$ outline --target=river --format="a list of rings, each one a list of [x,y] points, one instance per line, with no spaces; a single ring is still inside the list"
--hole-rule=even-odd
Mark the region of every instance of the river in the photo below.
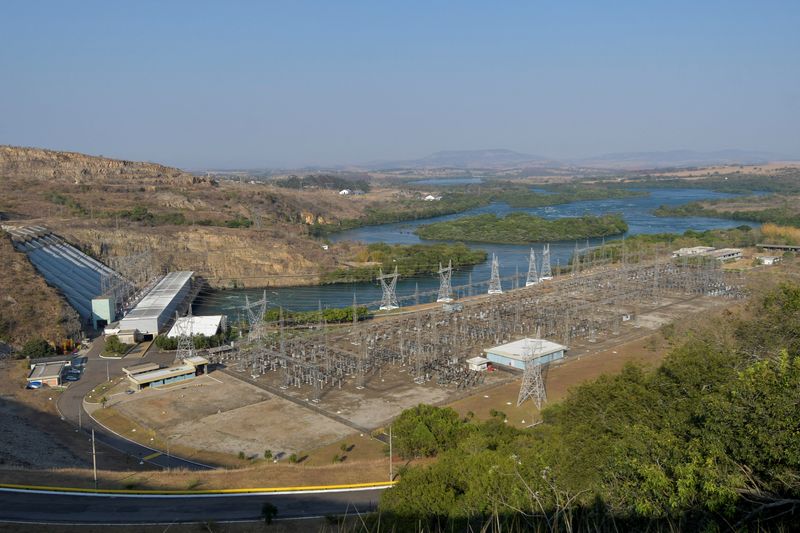
[[[495,203],[461,213],[410,222],[363,227],[331,235],[331,241],[353,240],[367,243],[384,242],[394,244],[412,244],[424,242],[412,233],[415,227],[424,224],[484,213],[492,213],[503,216],[513,211],[525,212],[551,219],[589,214],[622,213],[629,226],[628,235],[660,233],[682,233],[688,229],[701,230],[735,227],[744,223],[740,221],[698,217],[678,218],[653,216],[652,211],[660,205],[672,206],[700,200],[728,198],[734,195],[699,189],[647,189],[649,196],[614,199],[583,201],[560,205],[527,209],[512,208],[503,203]],[[376,307],[381,297],[381,287],[376,283],[354,283],[319,286],[289,287],[266,289],[270,307],[282,306],[288,310],[315,310],[320,304],[324,307],[339,307],[352,305],[354,294],[358,302]],[[214,290],[201,294],[195,302],[193,313],[203,315],[224,313],[233,319],[237,318],[247,295],[251,302],[261,297],[263,289],[235,289],[231,290]],[[472,246],[498,255],[501,277],[512,277],[517,271],[523,275],[527,273],[529,255],[531,246],[477,243]],[[402,305],[413,305],[415,291],[422,293],[435,291],[439,286],[438,276],[432,275],[398,280],[397,293]],[[473,283],[486,282],[490,276],[490,260],[453,273],[452,284],[455,292],[460,295],[459,286],[466,285],[471,275]],[[554,273],[558,264],[566,265],[575,249],[575,241],[550,243],[551,263]],[[543,242],[532,245],[540,261]],[[589,239],[589,246],[600,244],[603,239]],[[504,281],[504,289],[510,289],[512,281]],[[421,297],[420,302],[429,301],[436,296]],[[486,285],[475,289],[476,293],[486,291]],[[586,245],[585,240],[578,244],[582,247]]]

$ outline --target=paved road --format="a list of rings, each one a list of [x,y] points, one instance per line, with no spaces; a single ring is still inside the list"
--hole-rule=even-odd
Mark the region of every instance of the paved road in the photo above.
[[[141,461],[144,457],[149,457],[155,452],[148,448],[110,432],[92,420],[83,408],[82,400],[93,388],[107,380],[107,376],[113,377],[122,375],[122,367],[136,364],[149,360],[149,358],[104,359],[100,357],[104,344],[103,337],[97,337],[87,355],[87,359],[81,379],[76,382],[71,382],[69,387],[60,396],[57,405],[63,417],[76,426],[80,425],[88,434],[93,427],[97,441],[133,458],[134,461]],[[174,468],[181,468],[194,470],[209,469],[210,467],[173,456],[159,455],[144,461],[155,469]],[[100,458],[98,468],[103,469],[102,458]]]
[[[0,522],[78,523],[83,524],[130,524],[195,522],[211,520],[216,521],[259,520],[264,502],[271,502],[278,510],[277,518],[296,518],[346,514],[375,511],[382,489],[304,494],[232,495],[208,497],[187,496],[175,497],[88,496],[88,495],[27,493],[0,491]]]

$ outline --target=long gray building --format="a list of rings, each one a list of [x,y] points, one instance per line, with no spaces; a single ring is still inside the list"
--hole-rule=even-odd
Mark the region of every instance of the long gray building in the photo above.
[[[145,336],[156,336],[174,316],[176,311],[191,293],[193,271],[168,272],[119,323],[119,330],[137,330]]]

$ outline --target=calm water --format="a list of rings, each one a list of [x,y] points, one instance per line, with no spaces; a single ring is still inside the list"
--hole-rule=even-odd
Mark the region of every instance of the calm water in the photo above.
[[[701,230],[733,227],[743,223],[738,221],[696,217],[688,218],[661,218],[652,215],[652,210],[661,205],[677,205],[697,200],[727,198],[735,195],[695,189],[653,189],[647,197],[585,201],[555,206],[527,209],[513,209],[503,203],[497,203],[458,214],[438,217],[417,221],[360,228],[336,234],[330,238],[334,241],[350,240],[371,243],[379,242],[410,244],[425,242],[412,233],[415,227],[433,222],[484,213],[493,213],[502,216],[513,211],[525,212],[551,219],[589,214],[622,213],[629,226],[627,235],[661,233],[681,233],[688,229]],[[316,309],[321,301],[322,307],[338,307],[351,305],[355,294],[358,302],[376,307],[381,297],[380,285],[372,283],[357,283],[322,286],[267,289],[267,296],[270,306],[280,306],[294,310]],[[244,303],[245,295],[249,295],[251,301],[259,299],[263,289],[213,291],[197,298],[194,308],[196,314],[226,313],[234,319]],[[472,246],[498,255],[501,277],[512,276],[518,271],[524,275],[527,271],[530,246],[476,243]],[[438,275],[398,280],[397,293],[402,305],[413,305],[415,291],[424,292],[438,290]],[[487,282],[490,276],[490,261],[453,273],[452,286],[458,294],[460,285],[466,285],[471,274],[473,283]],[[552,270],[556,271],[557,264],[566,265],[575,249],[575,241],[550,243]],[[540,260],[543,242],[532,245]],[[603,239],[589,239],[590,246],[600,244]],[[486,291],[486,285],[475,289],[476,293]],[[512,289],[510,281],[504,282],[504,289]],[[426,296],[419,301],[429,301],[436,296]],[[582,247],[586,245],[585,240],[578,243]]]

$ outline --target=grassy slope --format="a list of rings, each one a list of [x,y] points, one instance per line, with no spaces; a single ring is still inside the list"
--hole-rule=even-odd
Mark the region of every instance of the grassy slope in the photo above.
[[[15,251],[8,235],[3,232],[0,236],[0,307],[0,340],[4,340],[18,346],[30,339],[39,336],[54,342],[66,337],[80,329],[77,315],[55,289],[47,285],[35,270],[24,254]]]

